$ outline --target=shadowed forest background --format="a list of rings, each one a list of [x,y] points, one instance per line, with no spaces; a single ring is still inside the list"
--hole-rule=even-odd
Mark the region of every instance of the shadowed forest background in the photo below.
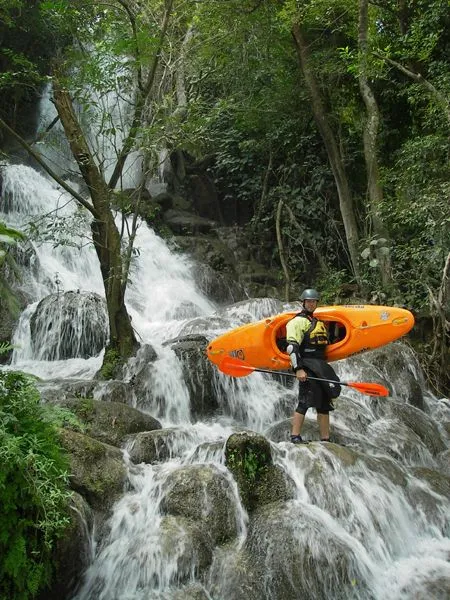
[[[445,374],[448,357],[449,247],[449,20],[446,1],[426,2],[286,2],[268,1],[234,2],[119,1],[113,3],[3,0],[1,8],[0,101],[4,153],[13,155],[21,144],[38,159],[40,141],[50,139],[56,122],[42,123],[37,136],[36,109],[38,99],[51,84],[53,100],[81,176],[91,193],[90,202],[74,191],[74,197],[105,225],[93,229],[93,238],[105,278],[111,332],[110,350],[124,357],[133,353],[136,344],[122,303],[133,249],[120,252],[120,232],[115,231],[111,213],[118,208],[142,214],[157,227],[159,211],[146,209],[143,194],[146,180],[159,174],[172,192],[195,198],[193,210],[224,225],[237,224],[245,228],[255,259],[277,271],[281,293],[285,299],[295,298],[301,285],[310,283],[323,290],[324,302],[359,300],[408,306],[421,316],[429,317],[424,324],[429,372],[437,387],[446,387]],[[120,189],[126,162],[136,149],[142,158],[142,189],[131,196]],[[103,100],[112,91],[126,98],[121,131]],[[95,136],[107,137],[115,151],[108,164],[95,152]],[[45,230],[46,237],[65,238],[60,225]],[[50,163],[40,164],[58,178]]]

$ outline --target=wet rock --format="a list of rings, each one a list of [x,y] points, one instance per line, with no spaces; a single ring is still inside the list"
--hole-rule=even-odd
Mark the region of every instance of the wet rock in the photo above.
[[[436,457],[437,462],[439,465],[442,473],[446,474],[446,475],[450,476],[450,449],[447,449]]]
[[[386,405],[385,415],[390,415],[399,420],[418,436],[430,451],[432,455],[437,455],[445,449],[446,445],[436,424],[427,414],[415,407],[390,400]]]
[[[31,299],[20,288],[22,275],[20,266],[16,263],[15,258],[21,246],[12,246],[5,258],[0,260],[0,342],[11,343],[15,329],[19,320],[20,314]],[[0,365],[9,362],[12,351],[0,355]]]
[[[143,462],[148,464],[152,464],[165,461],[170,459],[176,454],[173,450],[173,442],[183,434],[176,429],[158,429],[160,430],[142,432],[135,435],[129,449],[130,460],[136,464]]]
[[[395,342],[370,352],[370,360],[376,368],[382,371],[391,388],[393,394],[396,398],[400,398],[404,401],[422,410],[425,408],[423,391],[425,384],[423,373],[416,356],[410,347],[401,342]]]
[[[373,418],[373,416],[367,408],[354,400],[354,399],[344,395],[345,392],[333,402],[337,412],[332,413],[331,420],[342,419],[349,430],[355,432],[365,433],[367,427]]]
[[[235,505],[235,497],[230,480],[214,465],[188,465],[173,472],[167,479],[167,492],[161,504],[162,513],[174,516],[181,516],[201,524],[211,538],[214,544],[222,543],[228,539],[235,536],[237,532],[236,516],[231,507]]]
[[[228,438],[225,449],[226,465],[233,475],[237,483],[242,501],[248,511],[252,511],[258,506],[268,503],[293,497],[294,491],[293,483],[280,467],[273,464],[272,456],[269,441],[263,436],[250,431],[243,431],[232,435]]]
[[[434,492],[446,498],[450,499],[450,477],[435,470],[423,467],[415,467],[412,471],[415,476],[426,481],[427,483]]]
[[[267,429],[264,433],[265,436],[272,441],[277,443],[282,442],[290,442],[291,429],[292,419],[285,419]],[[307,442],[314,442],[320,440],[319,428],[317,422],[311,419],[306,419],[302,429],[302,438]],[[337,444],[357,443],[357,440],[346,432],[341,429],[335,424],[332,423],[330,428],[331,432],[331,437]]]
[[[245,288],[238,282],[238,277],[236,273],[230,273],[227,271],[223,273],[217,271],[212,267],[208,265],[203,265],[195,264],[193,271],[193,275],[199,290],[205,295],[213,301],[221,305],[227,305],[244,299],[246,296]]]
[[[421,468],[415,468],[411,473],[416,477],[410,477],[406,491],[406,495],[409,503],[416,513],[416,518],[425,522],[429,525],[433,525],[444,536],[448,535],[450,524],[449,512],[450,488],[450,479],[431,469]]]
[[[381,419],[371,424],[368,428],[368,435],[373,443],[378,447],[380,453],[386,453],[390,456],[399,461],[400,464],[417,465],[426,465],[430,466],[434,464],[432,456],[428,449],[417,434],[404,424],[394,420]]]
[[[56,542],[53,552],[54,557],[53,561],[54,571],[51,588],[45,590],[38,600],[57,600],[72,597],[78,586],[82,575],[92,559],[90,538],[93,524],[93,514],[86,502],[78,493],[74,492],[71,499],[69,509],[70,524],[61,537]]]
[[[162,211],[164,212],[172,208],[174,204],[174,197],[166,191],[156,194],[151,200],[156,203],[160,206]]]
[[[363,573],[359,571],[358,562],[354,548],[349,544],[347,536],[342,536],[331,530],[320,514],[313,511],[302,503],[273,503],[259,508],[252,516],[244,549],[249,558],[250,570],[254,577],[253,586],[263,598],[313,598],[317,600],[344,600],[367,597],[367,586]]]
[[[153,395],[151,384],[154,367],[153,363],[157,360],[158,357],[155,349],[150,344],[144,344],[139,349],[135,356],[129,359],[123,370],[123,377],[125,381],[129,383],[137,402],[137,407],[143,407],[152,403]]]
[[[194,419],[200,419],[213,414],[218,408],[218,404],[216,392],[214,385],[214,377],[213,373],[215,368],[206,356],[206,348],[209,341],[204,336],[198,335],[192,335],[176,339],[178,340],[170,345],[182,364],[183,374],[183,378],[189,391],[191,407],[191,414]]]
[[[276,443],[283,442],[290,442],[290,438],[292,423],[291,417],[274,424],[264,431],[264,434],[266,438]],[[317,439],[318,428],[316,423],[308,419],[304,423],[302,431],[302,437],[306,440]]]
[[[150,431],[161,428],[161,423],[149,415],[122,403],[106,402],[87,398],[85,399],[72,399],[62,400],[58,404],[67,408],[75,414],[84,425],[84,432],[91,437],[109,445],[120,447],[128,435],[144,431]]]
[[[421,573],[420,578],[412,576],[412,581],[407,585],[403,586],[400,592],[402,598],[414,598],[414,600],[447,600],[450,596],[450,577],[446,575],[439,575],[437,572],[435,575],[431,574],[427,575],[425,579]]]
[[[36,384],[40,392],[42,400],[49,403],[56,404],[66,400],[85,399],[90,399],[101,400],[107,402],[115,402],[132,405],[134,398],[133,389],[131,385],[125,382],[117,380],[97,381],[99,380],[55,380],[37,381]]]
[[[215,554],[215,559],[209,571],[209,579],[212,585],[208,588],[212,598],[231,600],[260,600],[267,597],[266,595],[262,596],[257,586],[258,574],[254,571],[250,555],[242,549],[230,548],[229,544],[216,549]]]
[[[87,358],[98,355],[105,345],[109,334],[108,319],[105,300],[95,293],[69,291],[61,294],[51,294],[40,301],[30,321],[31,337],[34,357],[39,360],[65,360],[71,358]]]
[[[65,429],[60,429],[60,436],[61,443],[69,455],[71,473],[70,478],[71,487],[85,498],[91,507],[102,512],[107,512],[115,501],[123,492],[126,479],[126,470],[124,465],[121,451],[114,447],[95,440],[88,436]]]
[[[97,382],[93,380],[72,380],[68,381],[60,379],[53,379],[55,380],[37,381],[36,383],[43,401],[52,404],[57,404],[68,400],[72,400],[84,398],[92,398],[94,394],[94,390]]]
[[[169,564],[176,560],[176,580],[179,582],[185,582],[189,580],[192,572],[201,572],[210,565],[214,546],[210,535],[201,522],[179,516],[166,515],[162,519],[161,525],[162,547],[162,554],[167,556],[167,561]]]
[[[243,324],[263,319],[263,318],[270,317],[283,312],[284,308],[283,302],[272,297],[258,297],[254,298],[250,297],[250,298],[243,300],[232,305],[221,308],[217,312],[218,316],[235,320],[240,318],[240,324]]]
[[[192,585],[187,585],[178,590],[175,590],[164,595],[164,600],[210,600],[211,597],[200,584],[190,584]]]
[[[205,233],[210,233],[216,225],[214,221],[194,215],[186,211],[173,209],[169,209],[163,213],[163,221],[176,235],[189,235]]]
[[[403,487],[406,487],[407,483],[407,478],[406,474],[396,462],[391,457],[378,456],[378,457],[367,455],[364,457],[364,461],[371,471],[373,471],[385,477],[395,485]]]

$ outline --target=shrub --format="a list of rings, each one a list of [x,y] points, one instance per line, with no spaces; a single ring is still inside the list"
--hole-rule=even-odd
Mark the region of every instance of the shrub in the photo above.
[[[68,485],[68,465],[66,457],[59,443],[56,424],[48,420],[48,410],[41,406],[39,394],[31,377],[19,372],[0,372],[0,592],[0,598],[13,598],[17,600],[29,600],[50,583],[52,550],[55,541],[69,523],[67,507],[70,496]]]

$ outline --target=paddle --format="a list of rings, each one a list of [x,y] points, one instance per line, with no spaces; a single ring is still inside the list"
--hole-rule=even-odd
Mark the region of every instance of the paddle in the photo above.
[[[221,372],[234,377],[245,377],[254,371],[286,376],[295,377],[295,373],[263,369],[254,367],[239,359],[231,357],[225,357],[221,362],[218,367]],[[373,383],[343,382],[341,381],[337,382],[332,380],[307,376],[310,379],[332,383],[350,387],[364,394],[372,396],[388,396],[389,392],[387,388],[379,384]]]

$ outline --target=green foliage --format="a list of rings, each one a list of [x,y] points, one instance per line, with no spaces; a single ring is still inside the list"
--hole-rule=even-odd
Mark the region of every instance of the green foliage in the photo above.
[[[106,380],[113,379],[115,374],[117,370],[123,363],[118,350],[114,348],[108,347],[105,350],[105,354],[101,369],[100,370],[100,376]]]
[[[5,247],[15,244],[17,241],[25,239],[25,236],[20,232],[5,225],[7,224],[0,221],[0,266],[2,263],[2,259],[6,256],[6,251]]]
[[[0,342],[0,356],[4,354],[6,354],[13,349],[13,346],[8,342]]]
[[[68,488],[67,461],[59,444],[57,430],[54,424],[44,417],[45,412],[40,404],[39,394],[31,378],[21,373],[13,372],[0,372],[0,504],[2,508],[0,515],[0,597],[27,600],[32,598],[50,582],[52,573],[51,554],[55,541],[69,524],[67,506],[70,495]]]
[[[56,47],[64,42],[41,11],[41,0],[1,0],[0,8],[0,116],[21,133],[29,133],[30,127],[34,126],[30,112],[34,112],[32,108],[32,103],[36,102],[40,91],[43,85],[48,79],[50,61],[54,55]]]
[[[84,423],[70,410],[62,406],[54,405],[41,405],[41,416],[42,420],[58,428],[63,428],[67,427],[73,431],[84,433],[86,430]]]
[[[236,473],[242,473],[247,483],[251,485],[251,484],[255,483],[256,479],[261,476],[261,472],[267,469],[265,462],[268,458],[264,455],[259,457],[252,448],[246,448],[243,455],[236,451],[231,451],[228,456],[227,465],[230,469]]]

